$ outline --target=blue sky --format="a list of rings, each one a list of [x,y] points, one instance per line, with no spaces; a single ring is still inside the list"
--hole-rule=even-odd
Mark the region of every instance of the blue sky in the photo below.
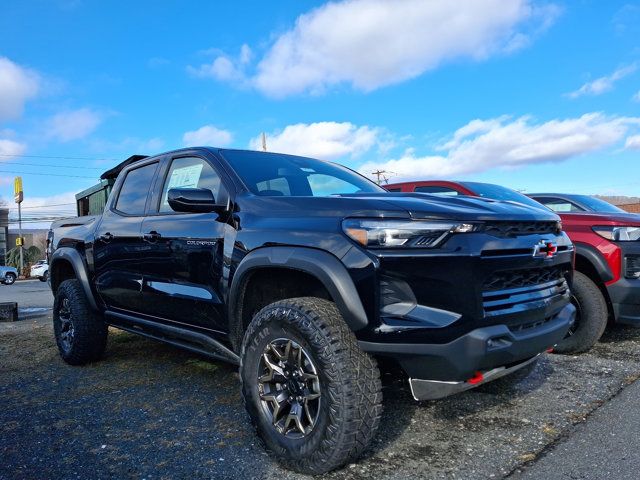
[[[22,172],[29,216],[72,214],[73,194],[95,183],[101,171],[134,153],[150,154],[194,144],[256,149],[260,132],[266,132],[268,148],[338,161],[367,174],[378,168],[389,171],[390,181],[423,178],[454,178],[492,182],[528,191],[553,190],[592,194],[640,195],[640,2],[488,0],[470,2],[383,0],[245,2],[111,1],[56,0],[5,2],[0,7],[0,197],[11,200],[13,172]]]

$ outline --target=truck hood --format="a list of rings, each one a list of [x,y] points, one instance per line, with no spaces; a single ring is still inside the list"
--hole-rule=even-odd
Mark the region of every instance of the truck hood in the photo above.
[[[513,220],[528,221],[559,221],[560,219],[556,214],[545,208],[538,209],[514,202],[497,201],[478,197],[458,196],[449,198],[421,193],[368,193],[366,194],[349,194],[326,197],[294,197],[282,196],[264,197],[249,195],[242,200],[251,204],[248,211],[263,216],[300,217],[302,212],[305,217],[331,216],[354,217],[383,217],[426,219],[441,219],[467,221]]]
[[[356,198],[371,201],[382,201],[405,211],[414,219],[435,218],[442,218],[460,220],[523,220],[546,221],[558,221],[559,217],[554,213],[543,208],[538,209],[519,203],[507,201],[501,201],[472,196],[458,196],[446,197],[422,193],[405,193],[383,194],[370,194],[342,195],[341,198]]]

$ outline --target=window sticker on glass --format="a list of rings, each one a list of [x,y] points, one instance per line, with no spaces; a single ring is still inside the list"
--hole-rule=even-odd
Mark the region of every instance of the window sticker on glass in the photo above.
[[[178,188],[197,188],[204,164],[200,163],[199,164],[178,168],[172,171],[167,189]]]

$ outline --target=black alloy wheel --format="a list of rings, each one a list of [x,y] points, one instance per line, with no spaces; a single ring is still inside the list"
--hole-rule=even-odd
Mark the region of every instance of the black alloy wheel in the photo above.
[[[258,385],[262,406],[273,426],[278,432],[288,438],[297,439],[310,434],[316,424],[320,410],[321,396],[320,382],[317,370],[310,356],[301,345],[291,339],[279,338],[272,341],[265,347],[258,368]]]

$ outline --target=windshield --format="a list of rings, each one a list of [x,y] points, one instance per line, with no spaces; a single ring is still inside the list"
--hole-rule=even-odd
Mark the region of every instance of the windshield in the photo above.
[[[462,185],[472,191],[477,195],[481,197],[497,200],[516,202],[539,209],[544,209],[544,206],[532,199],[520,193],[508,188],[493,184],[480,183],[474,182],[463,182]]]
[[[386,191],[371,181],[344,167],[335,164],[314,159],[273,153],[233,150],[221,150],[221,154],[228,162],[252,193],[262,196],[307,196],[320,197],[343,194],[384,192]]]
[[[581,204],[589,210],[594,212],[609,213],[628,213],[623,210],[603,200],[593,197],[586,195],[572,195],[569,199],[575,199],[575,201]]]

